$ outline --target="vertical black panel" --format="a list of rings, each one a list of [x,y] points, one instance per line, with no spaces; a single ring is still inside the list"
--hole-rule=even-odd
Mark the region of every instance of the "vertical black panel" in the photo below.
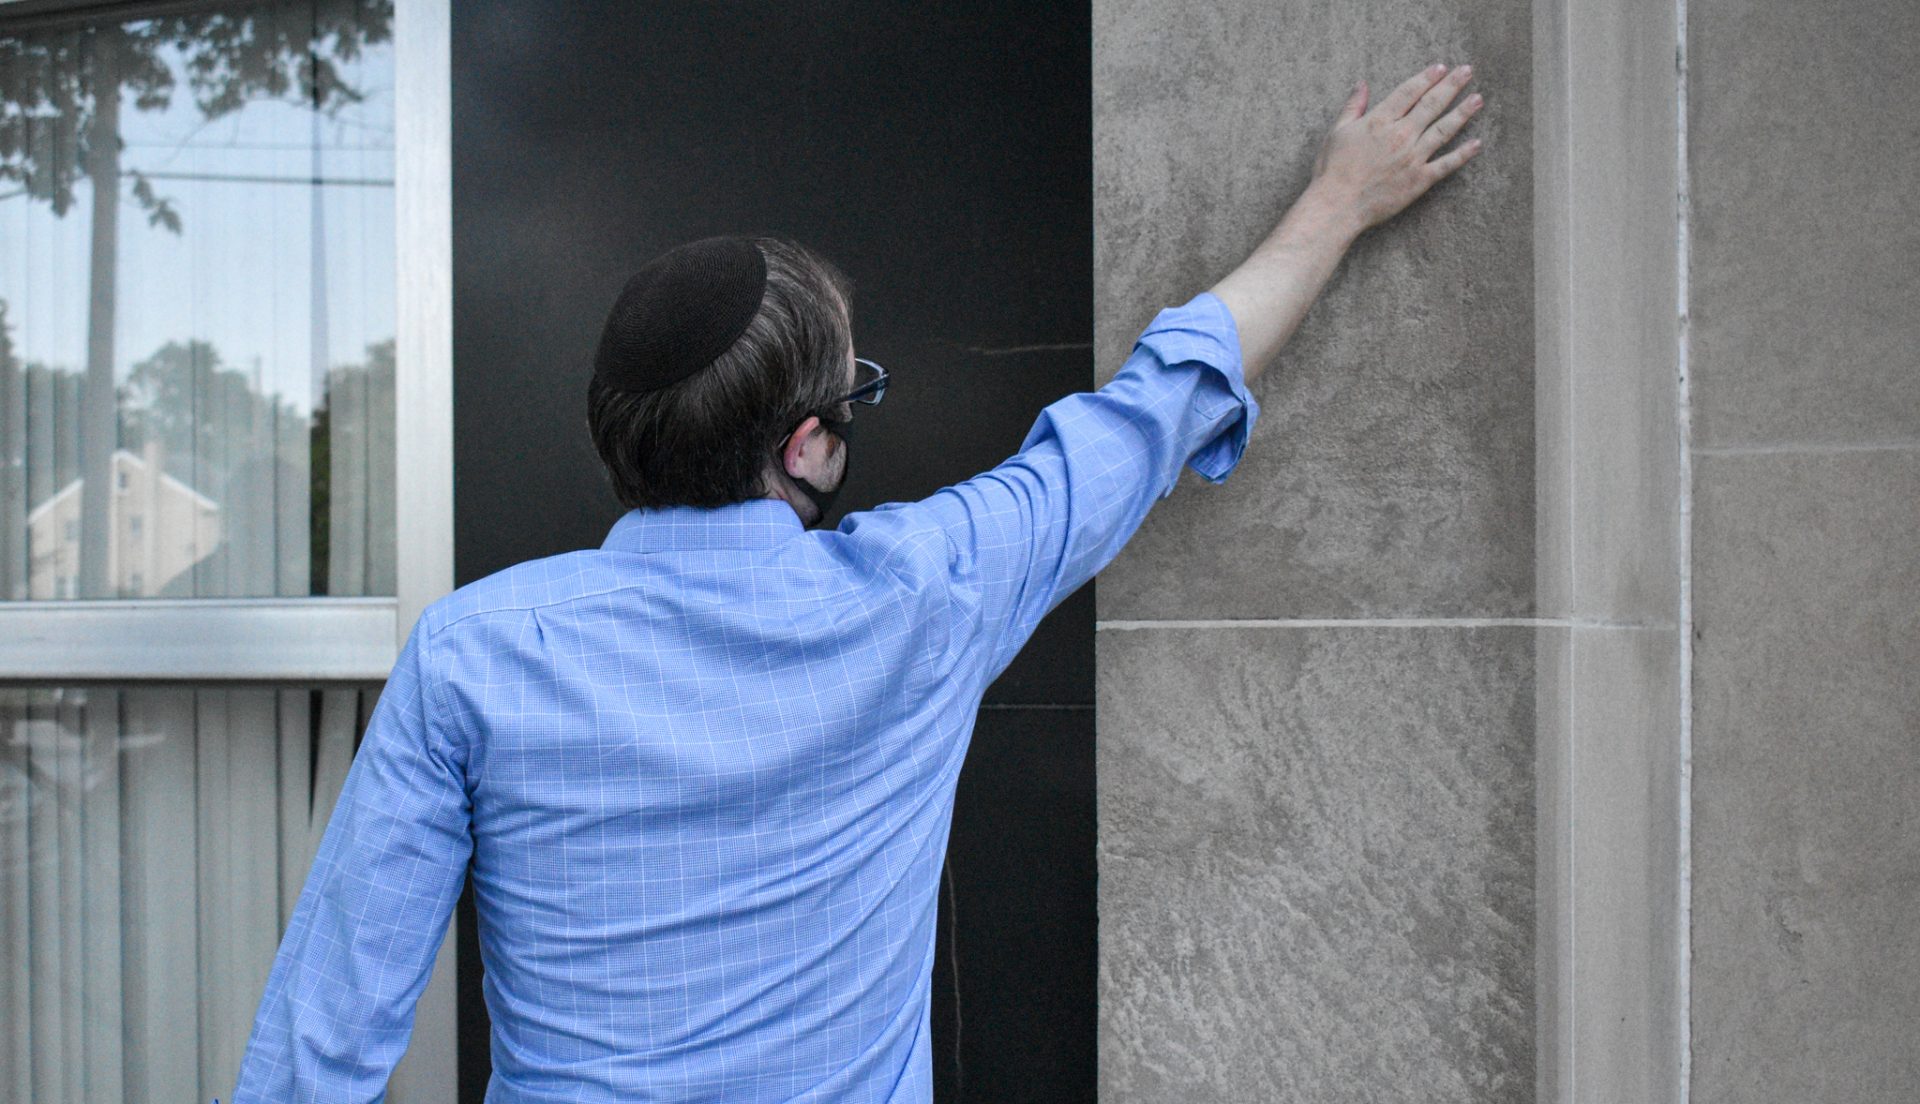
[[[956,798],[947,874],[943,884],[933,1007],[936,1098],[1009,1104],[1073,1104],[1095,1100],[1097,944],[1096,937],[1094,714],[1091,706],[1046,707],[1010,706],[981,711]]]
[[[1086,7],[1006,2],[881,3],[565,4],[466,0],[454,8],[456,574],[463,583],[526,559],[598,544],[618,514],[584,432],[584,396],[590,350],[623,278],[655,252],[708,233],[754,232],[786,234],[826,254],[855,281],[855,346],[894,374],[884,405],[863,411],[841,511],[921,496],[990,467],[1014,451],[1046,402],[1092,385],[1090,26]],[[990,878],[958,881],[962,978],[1044,956],[1093,959],[1091,834],[1047,860],[1072,873],[1054,894],[1002,902],[971,897],[1008,890]],[[1090,587],[1063,603],[989,695],[990,702],[1084,706],[1092,703],[1092,609]],[[1093,815],[1091,754],[1056,765],[1085,779],[1048,790],[1049,808],[983,786],[963,796],[951,847],[958,873],[993,852],[1005,827]],[[1032,1085],[1035,1100],[1092,1095],[1091,1026],[1082,1056],[980,1056]],[[476,946],[462,954],[463,1098],[478,1100],[487,1076]],[[1093,1016],[1091,967],[1063,976],[1058,1000]],[[996,1011],[990,990],[964,1000],[966,1024],[991,1039]],[[1018,930],[993,930],[1014,904],[1028,913]],[[970,1069],[967,1096],[993,1079]],[[969,772],[992,771],[1005,763],[970,762]]]

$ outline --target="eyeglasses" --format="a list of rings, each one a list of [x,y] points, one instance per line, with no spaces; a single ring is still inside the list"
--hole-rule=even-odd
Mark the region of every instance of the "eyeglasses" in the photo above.
[[[856,388],[835,403],[856,401],[869,405],[878,405],[884,396],[890,376],[885,369],[876,363],[862,358],[856,358]]]
[[[856,387],[831,405],[837,406],[841,403],[859,402],[868,405],[878,405],[884,396],[890,377],[886,370],[875,362],[861,358],[856,358]]]

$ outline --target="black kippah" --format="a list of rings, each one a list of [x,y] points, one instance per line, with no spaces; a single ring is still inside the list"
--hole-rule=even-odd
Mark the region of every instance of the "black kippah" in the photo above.
[[[766,284],[766,258],[752,240],[741,235],[706,238],[676,247],[650,260],[627,281],[608,318],[597,349],[594,368],[596,379],[624,391],[651,391],[674,384],[713,362],[739,338],[759,310]]]

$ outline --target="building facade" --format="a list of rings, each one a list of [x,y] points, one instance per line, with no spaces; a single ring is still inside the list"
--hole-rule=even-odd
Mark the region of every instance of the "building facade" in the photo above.
[[[842,511],[924,495],[1003,460],[1048,401],[1109,379],[1152,314],[1213,284],[1267,232],[1308,179],[1315,144],[1357,78],[1376,95],[1430,61],[1475,64],[1484,153],[1395,221],[1365,235],[1257,390],[1264,416],[1228,484],[1184,480],[1099,580],[1060,606],[983,702],[955,813],[935,982],[935,1075],[942,1100],[1910,1101],[1919,1092],[1920,944],[1906,934],[1920,894],[1920,613],[1920,365],[1915,364],[1920,143],[1907,141],[1920,8],[1878,0],[1839,9],[1773,0],[1300,4],[599,5],[395,0],[107,3],[0,0],[0,1102],[227,1098],[268,967],[384,677],[421,608],[453,587],[525,559],[598,544],[617,515],[581,423],[591,344],[623,276],[659,249],[713,232],[784,232],[821,250],[855,279],[855,339],[895,380],[855,453]],[[490,1065],[473,916],[457,909],[390,1100],[480,1100]]]

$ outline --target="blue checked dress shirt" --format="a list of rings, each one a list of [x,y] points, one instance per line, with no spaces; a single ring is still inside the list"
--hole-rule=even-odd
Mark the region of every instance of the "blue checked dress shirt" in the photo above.
[[[930,1000],[937,894],[957,779],[983,694],[1050,610],[1112,560],[1186,465],[1218,484],[1238,462],[1260,408],[1245,386],[1235,321],[1218,297],[1205,293],[1156,316],[1113,381],[1046,406],[1017,454],[988,472],[924,498],[847,515],[836,530],[808,530],[782,500],[627,512],[599,548],[523,563],[456,590],[422,614],[381,695],[272,968],[242,1066],[235,1102],[377,1100],[409,1037],[414,1011],[471,861],[492,1034],[490,1104],[563,1101],[931,1101]]]

